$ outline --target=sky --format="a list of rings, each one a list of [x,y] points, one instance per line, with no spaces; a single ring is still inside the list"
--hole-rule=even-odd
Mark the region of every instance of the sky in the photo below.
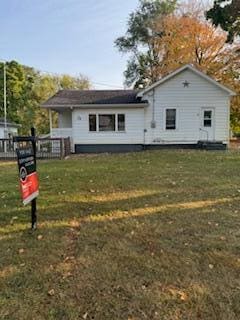
[[[15,60],[21,63],[41,70],[60,74],[65,73],[73,75],[83,74],[89,77],[95,88],[100,89],[123,87],[123,72],[126,67],[127,56],[122,55],[114,45],[114,40],[125,33],[129,14],[137,8],[139,0],[36,0],[0,0],[0,28],[1,32],[0,41],[0,59],[11,60]],[[99,85],[100,82],[107,85]]]

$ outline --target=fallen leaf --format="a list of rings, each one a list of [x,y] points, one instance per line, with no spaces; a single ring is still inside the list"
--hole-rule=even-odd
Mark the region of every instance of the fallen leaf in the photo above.
[[[211,264],[209,264],[209,268],[212,269],[215,267]]]
[[[182,301],[186,301],[188,297],[187,298],[187,294],[184,292],[179,292],[180,296],[180,300]]]
[[[87,311],[83,316],[83,319],[87,319],[88,315]]]
[[[55,292],[55,291],[56,290],[52,289],[48,291],[48,295],[50,296],[54,296]]]

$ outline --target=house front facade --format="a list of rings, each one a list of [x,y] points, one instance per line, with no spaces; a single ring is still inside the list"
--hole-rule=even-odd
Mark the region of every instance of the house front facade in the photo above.
[[[77,153],[102,152],[136,151],[149,148],[176,147],[197,147],[203,144],[226,148],[229,142],[230,130],[230,99],[235,93],[190,65],[186,65],[165,77],[143,91],[125,90],[61,90],[41,106],[49,110],[51,120],[51,110],[58,112],[59,118],[58,128],[50,128],[52,137],[71,137],[72,151]]]

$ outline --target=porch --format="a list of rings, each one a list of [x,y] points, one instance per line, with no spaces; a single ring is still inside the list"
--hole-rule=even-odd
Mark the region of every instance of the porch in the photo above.
[[[72,152],[74,152],[74,148],[72,136],[72,128],[51,128],[50,134],[51,138],[68,138],[70,139],[71,151]]]

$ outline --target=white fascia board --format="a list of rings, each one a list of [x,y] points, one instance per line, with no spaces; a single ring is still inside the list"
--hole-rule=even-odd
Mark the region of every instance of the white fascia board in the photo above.
[[[143,108],[148,106],[148,103],[141,103],[139,104],[91,104],[67,105],[69,106],[63,105],[47,105],[43,106],[43,108],[52,109],[71,109],[76,108],[87,109],[92,108],[90,109],[99,108],[110,108],[108,109],[115,108]]]

